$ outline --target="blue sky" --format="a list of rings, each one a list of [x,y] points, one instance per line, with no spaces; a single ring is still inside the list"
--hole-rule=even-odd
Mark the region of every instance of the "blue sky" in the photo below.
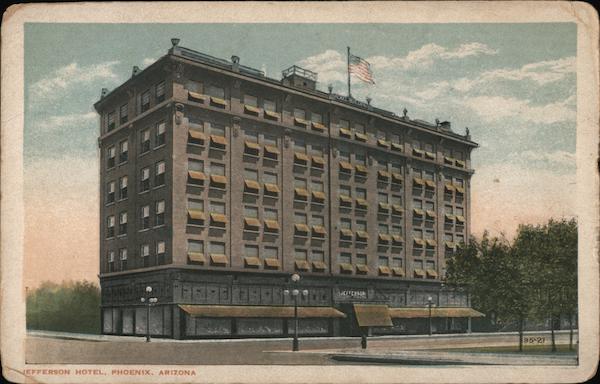
[[[24,132],[25,198],[30,210],[46,209],[48,223],[65,222],[56,238],[72,239],[81,245],[55,244],[44,251],[74,258],[72,248],[84,245],[92,254],[94,268],[97,243],[97,147],[98,121],[91,105],[98,100],[102,86],[111,89],[130,77],[132,65],[144,67],[167,52],[171,37],[180,37],[181,45],[219,57],[240,56],[242,64],[265,70],[268,76],[279,79],[282,70],[295,63],[319,73],[319,88],[332,84],[336,93],[346,94],[346,46],[371,63],[376,85],[372,87],[353,80],[353,96],[363,100],[370,95],[375,106],[400,113],[406,107],[410,117],[432,121],[436,119],[451,121],[454,130],[462,133],[468,126],[473,139],[482,146],[473,152],[473,231],[477,234],[486,229],[511,236],[520,222],[534,223],[547,220],[551,216],[572,216],[575,205],[563,187],[575,183],[576,25],[567,23],[509,24],[155,24],[27,24],[25,30],[25,128]],[[26,227],[30,252],[36,253],[36,244],[51,242],[40,233],[44,220],[35,220]],[[89,273],[89,260],[76,265],[75,271]]]

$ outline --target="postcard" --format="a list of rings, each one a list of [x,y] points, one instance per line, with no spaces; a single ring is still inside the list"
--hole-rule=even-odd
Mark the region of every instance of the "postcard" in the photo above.
[[[598,360],[598,112],[598,13],[587,4],[574,2],[230,2],[27,4],[9,7],[2,24],[2,103],[1,352],[4,379],[21,383],[355,383],[580,382],[594,376]]]

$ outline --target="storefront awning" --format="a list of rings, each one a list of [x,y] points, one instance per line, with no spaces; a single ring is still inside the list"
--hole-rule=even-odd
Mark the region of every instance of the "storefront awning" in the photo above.
[[[431,310],[431,316],[438,318],[452,317],[456,318],[463,317],[484,317],[484,314],[473,309],[464,307],[449,308],[439,308],[433,307]],[[389,308],[389,311],[391,318],[429,318],[429,310],[426,306],[422,308]]]
[[[209,305],[179,305],[180,308],[193,317],[214,318],[294,318],[294,306],[231,306]],[[345,318],[345,314],[332,307],[298,307],[298,318]]]
[[[364,327],[387,327],[393,325],[391,319],[387,304],[386,305],[366,304],[354,304],[354,309],[357,321],[359,326]]]

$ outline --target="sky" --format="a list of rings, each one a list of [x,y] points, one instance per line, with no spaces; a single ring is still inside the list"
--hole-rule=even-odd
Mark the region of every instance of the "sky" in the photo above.
[[[264,70],[269,77],[279,79],[283,69],[295,64],[318,73],[318,87],[325,91],[330,83],[336,93],[346,94],[346,47],[370,63],[376,84],[371,86],[353,78],[352,95],[361,101],[371,96],[373,106],[401,113],[405,107],[412,119],[451,121],[453,130],[462,134],[468,126],[473,140],[481,146],[472,152],[472,233],[478,237],[486,230],[495,235],[505,234],[510,240],[520,223],[532,224],[546,222],[549,218],[573,217],[575,210],[574,194],[564,193],[575,186],[576,103],[576,24],[566,23],[514,24],[103,24],[35,24],[25,26],[25,125],[24,130],[25,286],[34,287],[44,280],[58,281],[73,279],[97,280],[98,269],[99,181],[97,136],[99,131],[99,118],[93,108],[103,88],[113,89],[129,77],[133,66],[146,67],[168,51],[171,37],[181,38],[180,45],[221,58],[241,57],[241,64]]]

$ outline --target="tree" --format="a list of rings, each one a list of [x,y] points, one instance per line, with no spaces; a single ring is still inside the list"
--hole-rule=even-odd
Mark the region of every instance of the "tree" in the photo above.
[[[64,282],[60,284],[45,282],[36,289],[27,293],[26,318],[27,328],[60,331],[75,332],[100,333],[100,294],[98,286],[85,280],[77,282]]]

